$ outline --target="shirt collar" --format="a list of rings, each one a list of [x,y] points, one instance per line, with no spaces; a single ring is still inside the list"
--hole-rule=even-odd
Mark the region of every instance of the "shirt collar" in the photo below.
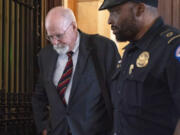
[[[131,42],[125,47],[122,49],[127,49],[131,47],[132,45],[138,47],[140,49],[145,50],[149,44],[149,43],[154,36],[156,32],[158,32],[159,29],[164,23],[161,17],[158,17],[155,21],[155,22],[150,28],[144,35],[142,38],[137,41],[133,41]]]
[[[156,34],[156,32],[157,34],[159,30],[164,23],[163,22],[162,18],[160,17],[156,19],[154,23],[150,28],[144,35],[140,40],[133,42],[130,43],[132,44],[139,48],[140,49],[145,50]]]

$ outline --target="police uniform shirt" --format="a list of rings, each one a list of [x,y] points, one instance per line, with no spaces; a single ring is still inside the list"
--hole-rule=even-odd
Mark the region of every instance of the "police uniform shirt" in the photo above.
[[[164,24],[161,18],[158,18],[154,24],[149,30],[141,39],[136,42],[132,42],[125,48],[125,52],[122,61],[118,62],[117,69],[112,78],[113,83],[112,86],[111,93],[114,111],[114,135],[173,135],[174,130],[176,126],[177,121],[180,117],[180,50],[180,31],[173,28]]]

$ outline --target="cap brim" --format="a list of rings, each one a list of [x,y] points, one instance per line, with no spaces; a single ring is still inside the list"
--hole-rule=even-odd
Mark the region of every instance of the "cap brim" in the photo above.
[[[106,2],[102,2],[104,3],[100,6],[99,10],[103,10],[106,9],[107,5]]]
[[[111,8],[119,5],[129,1],[130,0],[104,0],[103,4],[100,6],[99,10],[102,10]],[[143,2],[145,3],[152,6],[157,7],[158,7],[158,0],[151,0],[153,1],[148,2],[150,1]],[[138,2],[142,2],[144,1],[138,0],[131,0],[130,1]]]
[[[100,6],[99,10],[102,10],[111,8],[119,5],[125,2],[126,2],[126,0],[122,0],[117,2],[118,1],[113,1],[115,2],[111,1],[111,2],[107,0],[104,0],[103,4]]]

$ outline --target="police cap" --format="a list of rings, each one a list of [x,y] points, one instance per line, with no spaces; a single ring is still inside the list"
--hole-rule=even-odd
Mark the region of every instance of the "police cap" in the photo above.
[[[158,0],[104,0],[103,4],[100,6],[99,10],[107,9],[111,8],[115,6],[117,6],[126,2],[130,1],[135,2],[139,2],[144,3],[151,6],[156,7],[158,6]]]

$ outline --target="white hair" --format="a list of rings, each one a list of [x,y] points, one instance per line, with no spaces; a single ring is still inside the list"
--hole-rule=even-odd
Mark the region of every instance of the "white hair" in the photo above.
[[[67,27],[73,22],[76,27],[77,27],[76,19],[72,10],[68,8],[63,8],[65,7],[57,6],[59,7],[55,7],[51,9],[48,13],[46,17],[46,23],[48,19],[49,20],[50,17],[50,20],[53,20],[57,18],[51,18],[54,17],[61,17],[61,19],[63,19],[62,23]]]
[[[65,19],[68,23],[69,21],[69,24],[73,22],[77,27],[76,19],[74,14],[72,10],[68,8],[65,8],[61,7],[62,9],[62,13],[63,11],[62,15]]]

